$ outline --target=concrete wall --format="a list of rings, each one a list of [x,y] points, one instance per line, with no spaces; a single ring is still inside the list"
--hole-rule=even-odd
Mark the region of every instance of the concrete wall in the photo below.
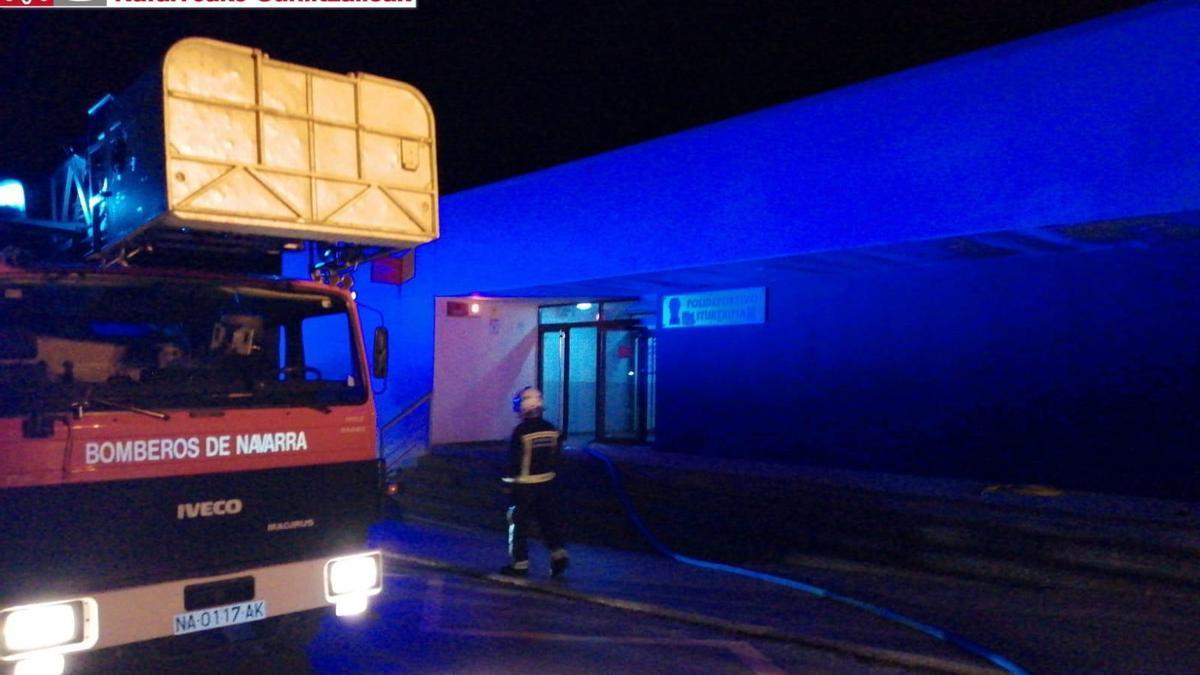
[[[1200,116],[1200,60],[1195,58],[1195,36],[1200,34],[1200,5],[1171,1],[890,76],[452,196],[442,200],[443,237],[426,251],[429,265],[447,293],[485,291],[722,262],[980,232],[1188,211],[1200,206],[1200,139],[1195,122]]]
[[[1011,482],[1047,483],[1070,488],[1193,499],[1200,498],[1200,414],[1200,241],[1148,249],[1127,248],[777,279],[768,284],[767,324],[658,332],[658,444],[670,450],[720,456],[746,456],[807,464]]]
[[[434,380],[430,432],[431,442],[437,444],[493,440],[507,438],[516,422],[511,406],[512,394],[522,387],[536,384],[536,366],[538,317],[536,303],[513,301],[481,300],[481,313],[474,317],[449,317],[445,312],[446,298],[436,300]]]
[[[393,350],[394,376],[380,406],[383,420],[432,387],[433,296],[478,292],[731,260],[990,230],[1193,210],[1200,202],[1200,135],[1193,130],[1200,113],[1200,60],[1194,59],[1194,36],[1200,33],[1200,9],[1192,2],[1167,2],[928,66],[442,199],[442,238],[417,252],[417,277],[402,289],[361,286],[363,297],[389,314],[402,349]]]
[[[731,261],[982,232],[1200,210],[1200,87],[1200,60],[1194,56],[1200,9],[1195,2],[1167,2],[770,109],[442,199],[442,239],[417,251],[417,277],[400,289],[359,284],[360,297],[384,311],[393,336],[392,376],[378,404],[382,421],[434,387],[434,298]],[[1134,414],[1179,421],[1179,404],[1153,397],[1161,390],[1192,396],[1167,366],[1195,364],[1196,316],[1184,314],[1179,326],[1162,318],[1193,307],[1182,293],[1158,294],[1153,265],[1088,266],[1101,252],[1017,264],[978,276],[1003,261],[954,264],[885,280],[876,273],[772,289],[771,324],[732,329],[727,342],[697,333],[666,334],[660,348],[660,375],[658,436],[666,442],[736,455],[745,447],[721,420],[731,412],[715,392],[734,397],[766,446],[793,460],[942,474],[1056,478],[1072,465],[1100,477],[1130,471],[1159,479],[1184,460],[1166,423],[1139,437],[1138,424],[1113,426]],[[762,395],[735,396],[745,371],[798,381]],[[1162,261],[1179,273],[1164,283],[1195,291],[1187,263]],[[1142,452],[1145,446],[1164,448],[1153,469],[1119,453]],[[1046,454],[1072,438],[1083,439],[1058,460]],[[977,430],[1023,424],[992,440]],[[921,434],[941,435],[941,451],[928,450]],[[712,419],[712,430],[696,440],[696,420]],[[973,373],[967,388],[946,359]],[[1122,490],[1154,491],[1134,476]],[[793,431],[797,414],[808,432],[802,440]],[[804,359],[781,360],[788,349],[802,350]],[[697,354],[712,358],[713,365],[695,369]],[[1155,402],[1139,405],[1126,388]],[[779,314],[781,302],[801,309]],[[996,309],[978,314],[978,302]],[[1018,442],[1040,434],[1045,442]]]

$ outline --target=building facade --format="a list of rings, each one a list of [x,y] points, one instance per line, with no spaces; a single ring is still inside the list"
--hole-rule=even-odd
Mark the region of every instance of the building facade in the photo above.
[[[500,440],[512,426],[509,398],[523,385],[545,387],[551,414],[575,439],[644,442],[668,451],[900,473],[1060,485],[1067,488],[1196,499],[1200,468],[1200,169],[1200,61],[1194,57],[1200,7],[1194,2],[1166,2],[942,62],[443,198],[441,239],[416,251],[416,276],[400,287],[359,281],[360,298],[381,312],[393,336],[392,374],[380,403],[385,421],[432,391],[424,432],[431,444]]]

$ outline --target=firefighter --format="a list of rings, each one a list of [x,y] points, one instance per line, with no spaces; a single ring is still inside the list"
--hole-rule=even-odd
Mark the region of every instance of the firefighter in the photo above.
[[[510,489],[511,502],[507,512],[509,564],[501,569],[501,573],[510,576],[527,576],[529,569],[528,537],[531,519],[536,518],[550,553],[552,577],[560,577],[570,564],[565,545],[560,505],[556,495],[555,469],[560,452],[560,434],[554,426],[542,418],[544,405],[541,391],[528,386],[514,396],[513,405],[521,420],[513,430],[510,444],[508,475],[501,479]]]

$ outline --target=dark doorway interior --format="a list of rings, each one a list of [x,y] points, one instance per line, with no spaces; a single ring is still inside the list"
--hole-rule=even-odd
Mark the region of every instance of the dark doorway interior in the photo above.
[[[539,334],[539,363],[538,382],[546,401],[546,419],[564,431],[570,442],[577,445],[593,440],[604,442],[642,444],[651,439],[653,431],[653,337],[633,319],[604,320],[603,304],[580,303],[567,308],[575,311],[543,311]],[[555,310],[559,307],[548,307],[543,310]]]

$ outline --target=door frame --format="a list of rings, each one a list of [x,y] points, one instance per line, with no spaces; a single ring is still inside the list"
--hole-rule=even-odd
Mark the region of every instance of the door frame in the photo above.
[[[544,337],[546,333],[564,332],[563,343],[562,386],[561,397],[562,413],[560,422],[564,433],[570,435],[570,329],[575,328],[596,328],[596,356],[594,365],[596,394],[595,427],[595,440],[603,442],[643,444],[647,436],[645,351],[648,332],[637,320],[621,319],[583,322],[539,324],[537,343],[537,387],[544,392]],[[604,349],[607,330],[626,330],[634,333],[634,349],[642,355],[637,374],[637,426],[634,439],[606,437],[605,417],[606,375],[604,368]]]

